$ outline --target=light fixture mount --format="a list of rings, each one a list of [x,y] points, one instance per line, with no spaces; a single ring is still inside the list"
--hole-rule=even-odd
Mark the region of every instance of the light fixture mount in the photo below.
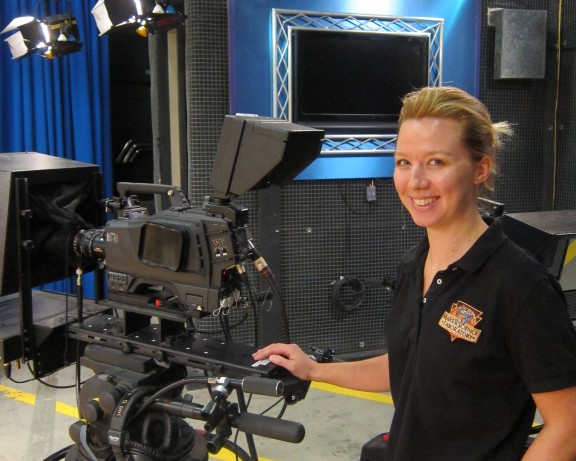
[[[32,54],[51,59],[82,50],[82,44],[79,40],[79,31],[76,20],[70,12],[45,17],[40,19],[30,16],[19,17],[12,20],[0,33],[15,32],[5,40],[9,44],[13,59],[20,59]]]
[[[92,13],[94,17],[101,36],[115,28],[128,26],[134,27],[137,33],[143,36],[150,34],[154,34],[175,28],[184,24],[186,17],[176,6],[181,7],[181,2],[175,1],[145,0],[98,0],[92,9]]]

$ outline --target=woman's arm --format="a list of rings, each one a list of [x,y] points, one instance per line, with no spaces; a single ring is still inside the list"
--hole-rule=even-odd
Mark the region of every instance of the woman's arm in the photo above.
[[[387,354],[359,361],[322,363],[318,363],[307,355],[301,348],[294,344],[280,344],[271,345],[257,351],[253,356],[254,360],[262,360],[267,358],[273,363],[286,369],[300,379],[327,383],[356,390],[374,392],[385,392],[390,390],[389,367]]]
[[[566,461],[576,461],[576,387],[556,391],[532,394],[537,407],[543,419],[544,424],[543,428],[536,438],[523,458],[523,461],[539,461],[543,460]]]

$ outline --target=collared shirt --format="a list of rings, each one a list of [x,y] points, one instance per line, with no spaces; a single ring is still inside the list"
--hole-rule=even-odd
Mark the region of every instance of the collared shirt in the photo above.
[[[398,270],[396,287],[388,322],[388,345],[392,394],[395,407],[386,461],[439,460],[519,460],[535,414],[535,407],[530,394],[576,386],[576,333],[572,325],[561,288],[544,267],[504,235],[500,221],[495,221],[462,258],[436,274],[426,294],[422,297],[424,265],[428,251],[427,238],[404,256]]]

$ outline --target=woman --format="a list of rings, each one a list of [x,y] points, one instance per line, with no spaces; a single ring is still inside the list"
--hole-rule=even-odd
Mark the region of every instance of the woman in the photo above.
[[[399,265],[388,325],[388,354],[357,362],[315,363],[297,345],[274,344],[255,352],[254,360],[267,358],[305,380],[313,380],[365,391],[391,391],[395,407],[385,461],[438,460],[520,460],[537,406],[545,425],[523,460],[576,460],[576,334],[568,316],[565,300],[559,285],[541,265],[504,236],[499,221],[490,223],[483,220],[477,210],[477,201],[481,187],[491,188],[496,154],[503,138],[512,132],[506,123],[493,123],[483,104],[457,87],[423,88],[404,97],[400,118],[395,161],[394,181],[399,197],[417,225],[426,228],[426,237],[403,257]]]

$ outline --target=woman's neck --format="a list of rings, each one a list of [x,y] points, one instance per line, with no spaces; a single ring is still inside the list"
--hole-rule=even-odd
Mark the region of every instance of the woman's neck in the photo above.
[[[448,230],[437,231],[433,229],[428,229],[427,232],[429,243],[429,250],[426,264],[436,271],[442,270],[462,257],[473,245],[489,226],[487,225],[477,213],[473,218],[462,220],[461,224]]]
[[[451,232],[444,230],[438,232],[432,229],[427,229],[429,244],[429,248],[424,267],[423,277],[422,296],[425,296],[436,274],[440,271],[445,270],[448,266],[461,258],[473,245],[483,233],[487,229],[488,225],[478,215],[478,219],[474,218],[463,221],[462,225],[455,229]]]

